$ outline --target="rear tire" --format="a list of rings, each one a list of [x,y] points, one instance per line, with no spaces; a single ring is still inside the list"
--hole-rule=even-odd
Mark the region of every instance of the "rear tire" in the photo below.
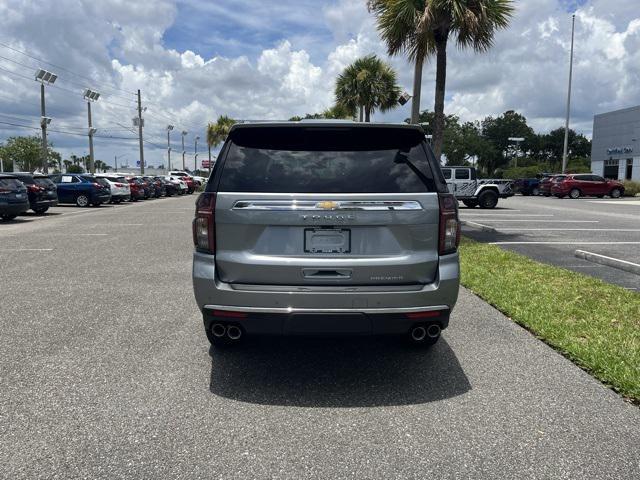
[[[478,203],[481,209],[492,209],[496,207],[499,198],[497,193],[493,190],[484,190],[478,197]]]
[[[534,188],[531,193],[535,196],[539,196],[540,194],[540,192],[538,188]]]
[[[89,198],[85,195],[78,195],[76,198],[76,205],[81,208],[88,207],[90,203]]]
[[[617,188],[615,188],[611,190],[610,195],[611,198],[620,198],[622,195],[621,189]]]
[[[9,221],[15,219],[17,216],[17,214],[4,214],[0,216],[4,221]]]
[[[39,208],[34,208],[33,210],[36,214],[41,215],[48,211],[49,207],[41,207]]]
[[[580,190],[576,188],[573,188],[569,193],[569,198],[573,199],[577,199],[580,198],[581,194]]]
[[[479,203],[475,200],[462,200],[462,202],[466,207],[471,208],[475,208],[478,204]]]

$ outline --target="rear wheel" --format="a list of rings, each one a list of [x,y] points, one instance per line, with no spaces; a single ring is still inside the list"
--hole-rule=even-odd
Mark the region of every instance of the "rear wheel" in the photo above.
[[[611,198],[620,198],[622,194],[621,189],[617,188],[615,188],[611,190],[610,195]]]
[[[478,204],[479,203],[475,200],[462,200],[462,202],[466,207],[471,208],[475,208]]]
[[[7,221],[15,219],[17,216],[17,214],[4,214],[0,216],[3,220]]]
[[[49,208],[50,207],[37,207],[39,208],[34,208],[33,210],[36,214],[40,215],[45,213]]]
[[[89,206],[90,202],[88,197],[86,195],[82,194],[76,197],[76,205],[79,207],[85,207]]]
[[[532,193],[531,191],[532,195],[536,196],[540,195],[540,192],[538,188],[533,188]]]
[[[493,190],[485,190],[479,195],[478,199],[478,203],[481,209],[491,209],[495,208],[498,202],[498,194]]]
[[[569,192],[569,197],[572,199],[578,199],[581,195],[581,193],[579,189],[575,188]]]

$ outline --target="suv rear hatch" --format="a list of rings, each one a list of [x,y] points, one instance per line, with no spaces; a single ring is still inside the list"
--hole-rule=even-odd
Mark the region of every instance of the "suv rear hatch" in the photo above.
[[[223,162],[216,174],[215,221],[216,263],[219,279],[228,283],[262,285],[412,285],[432,283],[435,279],[438,265],[439,219],[439,191],[447,191],[433,156],[430,160],[423,133],[419,129],[396,126],[307,126],[293,124],[293,126],[242,126],[233,130],[227,143]]]

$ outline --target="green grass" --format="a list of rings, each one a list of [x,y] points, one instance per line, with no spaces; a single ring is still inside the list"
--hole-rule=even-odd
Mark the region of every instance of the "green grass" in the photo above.
[[[460,248],[462,277],[462,284],[519,324],[525,327],[604,383],[635,402],[640,404],[640,295],[591,277],[563,269],[539,263],[521,255],[503,250],[497,246],[479,243],[464,238]]]

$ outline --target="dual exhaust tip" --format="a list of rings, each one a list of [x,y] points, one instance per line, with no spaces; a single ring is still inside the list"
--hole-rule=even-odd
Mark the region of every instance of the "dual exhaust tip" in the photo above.
[[[427,337],[434,339],[440,335],[441,331],[440,325],[434,323],[426,326],[416,326],[411,329],[410,334],[412,340],[416,342],[420,342],[424,341]]]
[[[242,330],[238,326],[232,325],[227,325],[220,323],[216,323],[211,326],[211,331],[214,336],[218,338],[222,338],[226,336],[229,339],[233,341],[239,341],[242,335]]]

